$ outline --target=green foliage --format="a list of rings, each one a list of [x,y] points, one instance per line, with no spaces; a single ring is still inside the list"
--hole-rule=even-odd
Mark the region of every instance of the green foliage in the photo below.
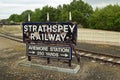
[[[63,4],[62,6],[60,5],[56,8],[49,6],[45,6],[41,9],[37,8],[37,9],[34,10],[36,11],[27,10],[21,13],[21,15],[16,14],[12,14],[9,18],[8,21],[11,22],[11,21],[14,22],[26,22],[28,21],[27,17],[28,19],[28,14],[32,15],[31,16],[31,22],[46,22],[47,16],[46,17],[47,13],[48,12],[50,16],[50,21],[57,22],[64,22],[69,21],[69,13],[71,10],[72,14],[72,20],[73,22],[77,22],[79,24],[83,25],[83,27],[97,29],[109,30],[120,31],[120,6],[118,5],[109,5],[101,9],[97,8],[95,9],[97,10],[93,11],[92,7],[88,4],[84,2],[82,1],[84,0],[74,0],[69,4]]]
[[[36,11],[32,13],[31,16],[31,21],[35,22],[40,21],[41,17],[41,10],[38,8],[34,10]]]
[[[27,22],[28,20],[28,14],[32,15],[34,13],[30,10],[25,10],[27,11],[22,12],[21,16],[20,14],[21,18],[22,23],[23,22]]]
[[[20,15],[16,14],[12,14],[9,18],[9,21],[18,22],[22,21],[21,20],[21,19]]]
[[[104,9],[99,9],[97,8],[93,14],[89,17],[89,27],[91,28],[98,29],[109,30],[120,31],[120,16],[119,18],[120,14],[120,6],[116,5],[109,5],[103,8]]]
[[[9,21],[20,22],[27,22],[28,14],[32,15],[31,16],[31,22],[45,22],[47,17],[46,14],[47,16],[47,12],[49,12],[50,17],[50,21],[58,22],[58,21],[60,22],[69,21],[69,13],[71,10],[72,14],[72,20],[78,23],[79,24],[85,25],[85,27],[88,23],[88,18],[89,16],[93,11],[92,7],[86,3],[85,3],[81,0],[74,0],[69,4],[63,4],[62,6],[60,5],[56,8],[54,8],[50,6],[45,6],[41,9],[37,8],[37,9],[34,10],[36,11],[27,10],[21,13],[23,14],[20,15],[14,14],[9,17]]]
[[[93,12],[93,10],[91,6],[86,3],[85,3],[81,0],[72,0],[74,1],[70,3],[70,10],[72,10],[73,16],[73,20],[74,20],[78,23],[82,24],[85,28],[86,25],[87,27],[88,21],[89,14],[90,16]]]
[[[8,19],[3,19],[1,20],[0,21],[0,22],[4,24],[8,24],[9,23]]]

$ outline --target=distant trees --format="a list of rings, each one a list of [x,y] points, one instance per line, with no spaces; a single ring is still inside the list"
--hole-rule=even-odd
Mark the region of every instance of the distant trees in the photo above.
[[[71,2],[69,6],[70,6],[69,11],[73,11],[72,12],[73,21],[75,21],[80,24],[82,24],[85,28],[88,24],[88,20],[89,16],[93,13],[93,9],[92,8],[89,4],[85,3],[81,0],[73,0],[73,2]]]
[[[28,20],[28,14],[32,15],[33,13],[33,11],[29,10],[25,10],[27,11],[22,12],[20,16],[22,16],[18,19],[21,19],[21,22],[27,22]]]
[[[18,22],[27,22],[27,18],[29,13],[31,16],[31,22],[44,22],[46,21],[47,13],[48,11],[50,16],[50,21],[57,22],[61,22],[68,21],[69,19],[69,13],[71,10],[72,16],[72,20],[77,23],[82,25],[83,27],[97,29],[109,30],[120,31],[120,6],[118,5],[109,5],[101,9],[97,8],[93,11],[92,7],[88,4],[84,2],[82,1],[84,0],[73,0],[70,4],[66,4],[60,5],[56,8],[49,6],[44,6],[42,9],[38,8],[34,10],[36,11],[27,10],[23,12],[19,15],[17,14],[13,14],[9,17],[8,21],[11,22],[9,21]]]
[[[27,10],[23,12],[19,15],[17,14],[13,14],[9,17],[9,21],[20,22],[25,22],[27,21],[27,17],[29,13],[31,16],[31,21],[34,22],[45,22],[46,20],[46,15],[48,11],[50,15],[50,21],[58,22],[59,21],[63,22],[64,21],[68,21],[69,19],[69,14],[70,10],[72,12],[72,16],[73,20],[74,21],[80,24],[85,25],[87,26],[88,22],[88,18],[89,16],[93,11],[92,7],[88,4],[83,2],[82,0],[74,0],[69,4],[65,4],[62,6],[60,5],[56,8],[49,6],[45,6],[41,9],[37,8],[37,9],[34,10],[36,11]]]
[[[10,23],[12,21],[17,22],[21,22],[21,16],[17,14],[12,14],[9,18]]]
[[[36,22],[40,21],[41,17],[41,10],[39,8],[35,9],[35,10],[31,15],[31,21]]]
[[[90,28],[97,29],[109,30],[120,31],[120,6],[116,5],[109,5],[101,9],[99,9],[97,8],[94,12],[89,18],[89,23],[88,27]]]

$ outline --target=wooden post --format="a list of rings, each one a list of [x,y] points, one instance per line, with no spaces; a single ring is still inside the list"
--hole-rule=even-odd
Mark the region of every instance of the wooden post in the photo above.
[[[80,58],[77,54],[75,48],[73,44],[69,44],[72,48],[75,53],[75,55],[77,59],[78,62],[80,62]]]
[[[60,61],[60,59],[57,60]]]
[[[75,49],[73,49],[75,53],[75,55],[77,59],[78,62],[80,62],[80,58],[77,54]]]
[[[69,60],[68,65],[69,63],[69,67],[71,67],[71,60]]]
[[[31,61],[31,56],[28,56],[28,61]]]
[[[50,64],[50,58],[47,58],[47,64]]]
[[[47,22],[49,22],[49,13],[47,11]],[[50,58],[47,58],[47,64],[50,64]]]
[[[28,40],[26,43],[26,54],[28,54],[28,49],[27,49],[30,42]],[[31,56],[29,55],[27,55],[28,59],[28,61],[31,61]]]

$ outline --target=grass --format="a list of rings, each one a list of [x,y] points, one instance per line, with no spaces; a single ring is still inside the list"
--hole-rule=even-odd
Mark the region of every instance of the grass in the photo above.
[[[13,26],[11,25],[4,25],[1,29],[0,27],[0,32],[13,33],[11,34],[18,33],[22,33],[22,31],[20,25]]]
[[[87,62],[83,65],[85,66],[83,67],[81,72],[82,76],[82,78],[81,76],[82,80],[119,80],[120,78],[119,74],[120,76],[120,67],[118,66],[110,66],[110,64],[100,65],[99,63],[95,63]]]

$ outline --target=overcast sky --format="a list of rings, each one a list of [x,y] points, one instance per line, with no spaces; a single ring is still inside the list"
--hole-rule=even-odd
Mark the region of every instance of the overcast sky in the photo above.
[[[9,17],[11,14],[20,14],[25,10],[29,10],[27,9],[32,10],[34,10],[36,8],[42,8],[42,7],[47,5],[55,7],[59,5],[65,4],[69,4],[72,0],[58,0],[60,1],[56,0],[0,0],[0,19],[4,19]],[[120,0],[83,0],[83,1],[88,3],[89,4],[95,9],[97,7],[101,8],[109,4],[116,4],[120,5]]]

